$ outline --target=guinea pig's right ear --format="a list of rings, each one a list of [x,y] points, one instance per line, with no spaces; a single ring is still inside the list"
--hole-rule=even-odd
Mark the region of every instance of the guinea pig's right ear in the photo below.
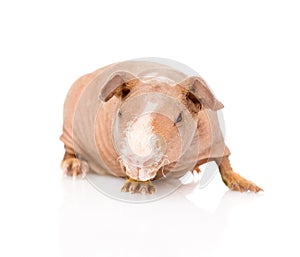
[[[107,80],[102,88],[99,98],[103,101],[106,102],[110,99],[115,95],[117,97],[121,99],[128,95],[131,89],[135,83],[137,79],[135,76],[128,72],[123,71],[119,71],[112,74],[110,78]]]
[[[215,97],[203,79],[199,77],[194,76],[189,78],[185,80],[180,83],[180,86],[185,89],[187,93],[187,97],[194,103],[200,106],[201,108],[202,104],[204,108],[207,108],[216,111],[221,109],[224,107],[222,103],[215,98]]]

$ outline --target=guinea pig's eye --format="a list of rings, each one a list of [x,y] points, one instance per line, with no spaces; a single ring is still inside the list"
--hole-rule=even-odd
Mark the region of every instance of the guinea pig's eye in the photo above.
[[[175,122],[176,123],[180,123],[178,122],[182,121],[182,113],[180,113],[177,118]]]
[[[118,114],[118,116],[121,117],[122,115],[122,113],[119,109]]]

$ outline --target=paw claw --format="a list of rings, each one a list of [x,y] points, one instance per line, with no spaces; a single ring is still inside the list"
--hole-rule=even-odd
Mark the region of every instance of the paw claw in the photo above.
[[[129,188],[131,183],[128,181],[127,180],[123,186],[122,185],[121,192],[128,192],[129,190]]]
[[[146,188],[144,186],[140,191],[141,194],[147,194],[148,192]]]
[[[234,191],[245,192],[249,191],[257,193],[257,192],[262,191],[264,190],[262,189],[252,182],[242,177],[238,174],[232,171],[233,172],[228,173],[223,177],[222,178],[225,183],[230,189]]]
[[[148,190],[149,195],[150,194],[154,194],[156,191],[156,190],[155,186],[151,185],[149,185]]]
[[[140,187],[138,182],[131,182],[130,187],[129,185],[129,190],[127,190],[131,193],[137,193]]]
[[[128,179],[124,184],[122,188],[121,187],[121,192],[128,192],[133,194],[137,193],[146,194],[152,194],[156,192],[156,189],[154,185],[149,181],[144,182],[138,181],[134,181],[130,179]]]
[[[68,158],[70,159],[63,160],[61,166],[63,171],[63,175],[64,177],[68,175],[73,176],[71,177],[75,180],[77,176],[81,173],[82,173],[82,178],[84,178],[88,172],[89,170],[89,168],[88,163],[82,160],[80,160],[76,158]]]
[[[63,176],[66,177],[68,173],[68,169],[66,168],[64,169],[63,170]]]

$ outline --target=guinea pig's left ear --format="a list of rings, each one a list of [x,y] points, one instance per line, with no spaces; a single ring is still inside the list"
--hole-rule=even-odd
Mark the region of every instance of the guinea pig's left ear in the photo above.
[[[130,91],[132,87],[138,79],[135,76],[128,72],[123,71],[119,71],[114,73],[113,73],[105,83],[102,88],[101,91],[99,98],[103,101],[106,102],[110,99],[115,95],[117,97],[121,99],[127,95]]]
[[[196,98],[202,106],[206,108],[216,111],[223,108],[224,107],[222,103],[215,98],[215,97],[203,79],[199,77],[191,77],[187,79],[178,84],[182,87],[188,92],[188,96],[193,98],[193,102],[194,102]]]

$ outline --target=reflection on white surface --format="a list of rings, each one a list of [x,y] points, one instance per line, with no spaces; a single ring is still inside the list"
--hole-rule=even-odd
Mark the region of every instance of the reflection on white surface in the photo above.
[[[100,176],[96,174],[91,172],[86,177],[88,182],[92,185],[100,192],[107,196],[120,201],[135,203],[141,203],[154,201],[165,197],[169,195],[179,188],[182,185],[180,180],[176,179],[171,179],[165,178],[158,180],[153,181],[152,183],[156,188],[157,192],[154,194],[134,194],[121,192],[121,189],[126,180],[123,178],[112,176]]]
[[[211,256],[218,247],[224,230],[227,226],[228,212],[242,199],[246,202],[259,199],[259,195],[249,194],[250,195],[228,192],[219,194],[215,197],[210,197],[215,205],[212,211],[201,208],[199,202],[205,195],[204,190],[199,190],[196,182],[181,187],[174,193],[158,201],[141,204],[124,203],[107,197],[98,192],[86,181],[82,180],[74,181],[70,179],[65,179],[62,184],[63,194],[63,202],[59,212],[60,220],[60,243],[62,256],[152,256],[156,255],[161,256],[199,256],[200,252],[204,256]]]
[[[163,198],[168,196],[173,193],[185,184],[189,184],[193,181],[198,182],[198,188],[205,188],[213,179],[218,172],[217,165],[213,162],[209,162],[200,166],[201,170],[200,174],[195,171],[192,173],[189,171],[179,178],[174,178],[171,176],[166,176],[165,178],[161,178],[152,182],[156,189],[156,193],[147,195],[141,194],[136,194],[124,193],[120,190],[125,183],[125,179],[123,178],[112,176],[99,176],[98,174],[91,172],[87,174],[86,179],[94,188],[103,194],[116,200],[133,203],[142,203],[156,201]]]

